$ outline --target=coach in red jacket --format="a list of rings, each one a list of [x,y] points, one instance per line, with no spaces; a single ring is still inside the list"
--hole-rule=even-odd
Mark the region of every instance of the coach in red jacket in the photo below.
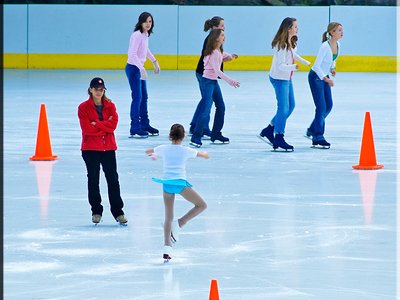
[[[100,166],[102,167],[108,186],[108,194],[111,212],[116,221],[125,225],[128,221],[122,209],[124,204],[120,194],[120,187],[118,178],[116,158],[116,152],[117,146],[114,133],[118,123],[118,116],[115,105],[106,97],[105,92],[106,88],[104,82],[101,78],[97,77],[91,80],[89,90],[88,88],[89,99],[79,105],[78,110],[78,115],[82,132],[82,143],[81,147],[83,159],[86,163],[88,182],[88,199],[91,206],[92,214],[92,222],[96,224],[101,221],[103,210],[101,199],[99,184],[100,172]]]

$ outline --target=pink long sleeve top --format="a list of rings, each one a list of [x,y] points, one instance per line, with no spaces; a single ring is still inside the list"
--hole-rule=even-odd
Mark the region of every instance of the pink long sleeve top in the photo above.
[[[204,57],[204,68],[203,77],[212,80],[217,80],[218,78],[219,77],[227,82],[228,84],[233,85],[234,80],[221,71],[221,66],[222,62],[228,60],[232,59],[232,55],[228,53],[221,53],[220,49],[215,49],[211,54]]]
[[[144,64],[147,58],[153,62],[156,60],[154,56],[148,47],[148,42],[149,38],[148,33],[142,33],[138,30],[132,33],[130,38],[128,52],[128,58],[127,63],[131,65],[135,65],[137,67],[141,70],[144,70]]]

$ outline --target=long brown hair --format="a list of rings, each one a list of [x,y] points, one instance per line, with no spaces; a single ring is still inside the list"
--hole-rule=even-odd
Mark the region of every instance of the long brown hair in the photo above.
[[[278,50],[283,49],[287,50],[290,48],[295,48],[297,44],[297,36],[293,36],[289,44],[288,37],[288,30],[292,27],[294,22],[297,21],[295,18],[290,17],[286,17],[282,22],[271,44],[273,48],[277,46]]]
[[[328,24],[327,29],[323,34],[322,37],[322,43],[328,40],[328,34],[330,39],[331,33],[331,32],[336,30],[339,26],[343,26],[340,23],[336,22],[332,22]]]
[[[212,29],[208,37],[208,39],[204,52],[204,56],[210,55],[216,48],[217,50],[217,44],[218,44],[217,40],[220,36],[223,31],[222,29]],[[221,52],[222,54],[223,50],[222,44],[219,49]]]

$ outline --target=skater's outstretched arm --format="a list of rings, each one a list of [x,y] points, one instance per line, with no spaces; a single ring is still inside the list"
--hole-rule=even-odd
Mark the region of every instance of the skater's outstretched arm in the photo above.
[[[209,158],[209,154],[207,152],[203,151],[198,151],[197,156],[197,157],[201,157],[207,159]]]
[[[157,160],[158,157],[157,156],[154,152],[154,149],[152,148],[148,148],[150,149],[145,150],[145,153],[153,160]]]
[[[154,152],[154,148],[148,148],[150,149],[146,149],[145,152],[148,156],[151,156]]]

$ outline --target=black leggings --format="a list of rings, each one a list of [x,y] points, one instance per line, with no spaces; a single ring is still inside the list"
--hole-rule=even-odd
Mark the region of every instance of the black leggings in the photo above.
[[[107,182],[110,207],[111,212],[114,218],[124,214],[122,209],[124,204],[120,194],[120,187],[118,177],[115,151],[102,151],[82,150],[82,156],[87,168],[88,186],[88,199],[91,206],[92,215],[97,214],[102,215],[103,211],[103,207],[101,204],[102,199],[101,199],[99,183],[100,175],[100,167],[101,165]]]

